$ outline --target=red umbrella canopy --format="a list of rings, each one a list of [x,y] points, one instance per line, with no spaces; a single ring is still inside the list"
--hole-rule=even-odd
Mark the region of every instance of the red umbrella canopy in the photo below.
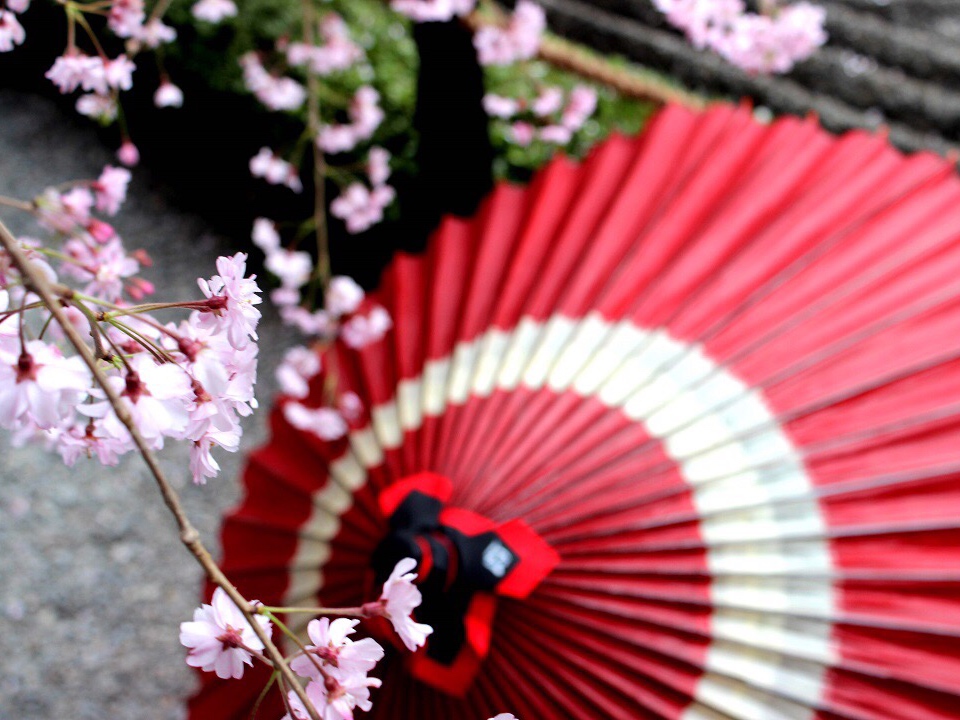
[[[328,443],[290,426],[276,409],[271,442],[251,455],[244,478],[246,497],[223,525],[224,568],[246,595],[276,605],[355,605],[374,598],[391,563],[404,553],[419,560],[425,602],[418,617],[438,629],[417,656],[399,648],[384,659],[371,717],[484,719],[508,709],[524,720],[556,718],[928,719],[957,717],[960,693],[960,184],[950,163],[929,153],[903,157],[876,133],[829,136],[811,119],[784,118],[766,126],[754,121],[748,108],[718,105],[701,114],[677,106],[664,109],[640,138],[611,137],[580,164],[558,157],[527,187],[499,185],[472,220],[446,219],[423,257],[399,255],[387,271],[375,300],[390,310],[395,326],[383,341],[356,351],[338,345],[326,360],[344,391],[357,392],[370,412],[341,442]],[[209,682],[192,702],[192,718],[245,718],[262,685],[263,672],[249,681]],[[306,404],[321,404],[322,377]],[[260,717],[282,715],[276,704]]]

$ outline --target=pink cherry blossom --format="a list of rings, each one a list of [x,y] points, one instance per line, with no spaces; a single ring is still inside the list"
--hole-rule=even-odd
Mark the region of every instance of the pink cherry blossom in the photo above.
[[[179,438],[186,429],[189,419],[187,403],[192,394],[191,381],[182,368],[172,363],[157,364],[151,356],[145,353],[140,353],[128,359],[130,370],[122,377],[114,375],[107,379],[127,407],[138,429],[152,449],[163,448],[165,437]],[[104,431],[112,437],[127,440],[129,433],[105,399],[93,404],[83,406],[78,410],[87,416],[101,420]],[[90,394],[102,398],[102,392],[95,390]]]
[[[57,347],[38,340],[27,341],[21,352],[18,344],[11,347],[0,344],[0,426],[11,430],[30,422],[41,428],[52,428],[73,417],[74,409],[84,398],[91,383],[89,371],[78,356],[64,357]]]
[[[82,95],[78,98],[75,106],[78,113],[106,124],[113,122],[117,118],[118,109],[116,101],[112,96],[91,93]]]
[[[381,185],[370,190],[360,183],[351,183],[343,193],[332,202],[330,208],[331,214],[344,220],[348,231],[354,234],[362,232],[383,219],[383,210],[393,201],[395,194],[393,188],[387,185]]]
[[[14,14],[6,10],[0,10],[0,52],[7,52],[13,50],[15,46],[23,43],[25,39],[25,31]]]
[[[288,304],[280,308],[280,315],[284,323],[295,327],[305,334],[326,337],[333,335],[336,327],[335,323],[328,312],[321,310],[312,312],[298,305]]]
[[[597,92],[592,88],[585,85],[577,85],[570,93],[567,105],[563,110],[561,116],[561,125],[572,131],[578,130],[595,111],[597,104]]]
[[[561,109],[564,102],[564,94],[561,88],[555,86],[551,86],[543,89],[537,97],[531,102],[530,108],[534,114],[540,117],[544,117],[552,115]]]
[[[262,313],[254,306],[262,301],[258,294],[260,290],[255,281],[256,276],[245,277],[247,254],[238,252],[235,256],[217,258],[216,264],[219,274],[214,276],[208,281],[199,278],[198,284],[205,297],[218,301],[211,305],[211,310],[201,316],[201,325],[212,326],[226,331],[230,343],[234,348],[242,349],[249,344],[250,338],[257,339],[256,328]]]
[[[208,478],[214,477],[220,473],[220,466],[213,457],[211,452],[214,446],[218,446],[235,453],[239,448],[239,431],[227,432],[209,431],[191,444],[189,466],[194,484],[199,485],[205,484]]]
[[[268,254],[265,263],[266,269],[279,278],[283,287],[291,289],[298,289],[308,282],[313,272],[313,260],[309,253],[302,251],[284,250],[280,249]]]
[[[358,349],[381,339],[392,326],[392,321],[388,313],[384,308],[376,306],[366,315],[355,315],[341,326],[341,337],[348,346]]]
[[[110,86],[107,79],[106,66],[102,58],[98,56],[88,56],[80,52],[73,51],[56,58],[54,64],[44,76],[49,79],[65,94],[73,91],[80,87],[84,90],[103,95],[107,94]],[[122,79],[120,72],[126,67],[122,64],[114,68],[113,79]]]
[[[315,351],[303,346],[294,346],[286,352],[276,371],[276,379],[282,392],[292,397],[300,399],[305,398],[309,393],[309,381],[321,371],[321,362],[319,354]]]
[[[314,662],[327,666],[337,678],[346,678],[354,675],[364,677],[384,656],[383,648],[374,640],[368,637],[355,642],[351,637],[360,621],[356,619],[338,618],[332,621],[327,617],[312,620],[307,627],[308,636],[313,644],[306,647],[306,654],[295,658],[289,665],[300,676],[317,680],[323,679]]]
[[[489,116],[503,118],[510,118],[517,114],[520,110],[520,104],[516,99],[489,93],[483,97],[483,106]]]
[[[325,307],[330,314],[337,316],[353,313],[361,304],[365,296],[363,289],[351,278],[347,276],[335,276],[330,280],[325,297]]]
[[[318,147],[325,152],[333,154],[347,151],[355,147],[358,143],[371,137],[384,118],[384,114],[379,105],[379,94],[372,86],[362,86],[356,91],[348,110],[351,122],[347,124],[326,124],[319,129],[316,140]]]
[[[111,216],[116,215],[126,198],[128,186],[132,176],[128,169],[109,166],[104,167],[100,176],[93,186],[96,197],[96,204],[97,210]]]
[[[135,37],[141,41],[148,48],[155,49],[161,45],[173,42],[177,38],[177,33],[175,29],[165,24],[159,19],[153,19],[144,24]]]
[[[277,77],[272,75],[263,67],[257,54],[250,52],[241,57],[239,61],[243,69],[244,81],[246,86],[258,99],[262,103],[271,110],[296,110],[302,106],[306,98],[306,89],[299,83],[288,77]]]
[[[238,12],[237,5],[231,0],[201,0],[194,4],[191,11],[194,17],[200,20],[211,23],[216,24],[227,18],[236,16]]]
[[[181,89],[166,79],[159,86],[154,95],[154,105],[159,108],[170,107],[182,107],[184,99],[183,93]]]
[[[509,137],[512,142],[522,147],[530,144],[534,139],[536,130],[532,124],[520,121],[512,124],[509,129]]]
[[[368,153],[367,170],[369,180],[373,186],[384,185],[389,178],[391,172],[390,167],[391,154],[385,149],[381,147],[372,147]]]
[[[325,407],[315,408],[309,408],[299,403],[289,402],[283,406],[283,413],[286,420],[294,427],[300,430],[313,433],[322,440],[329,441],[338,440],[346,435],[349,428],[342,416],[334,409]]]
[[[108,87],[115,88],[121,90],[129,90],[132,86],[132,74],[136,67],[134,63],[123,53],[117,57],[104,63],[104,77]]]
[[[266,255],[280,248],[280,237],[278,233],[274,222],[266,218],[257,218],[254,222],[252,233],[252,239],[255,245],[261,249]]]
[[[561,125],[549,125],[540,129],[536,136],[542,141],[559,145],[564,145],[570,142],[573,134],[569,129]]]
[[[263,179],[272,184],[283,184],[298,194],[303,191],[303,187],[297,169],[291,164],[285,161],[268,148],[264,147],[249,161],[249,168],[252,175]]]
[[[119,37],[124,38],[136,37],[141,31],[146,17],[143,0],[114,0],[108,15],[108,25],[113,33]]]
[[[654,5],[665,14],[669,22],[683,31],[696,47],[711,49],[733,64],[751,73],[787,73],[795,63],[808,57],[826,41],[824,8],[807,2],[783,3],[776,0],[760,4],[761,14],[746,11],[746,4],[741,0],[717,0],[713,2],[692,2],[688,0],[654,0]]]
[[[388,579],[384,584],[379,601],[368,603],[363,606],[364,612],[371,616],[382,616],[389,620],[405,645],[412,652],[425,644],[427,637],[434,631],[431,626],[415,622],[412,617],[412,612],[422,603],[422,596],[419,590],[413,583],[418,575],[413,571],[418,563],[412,558],[404,558],[398,562]]]
[[[179,640],[188,650],[186,661],[191,667],[198,667],[205,671],[214,671],[220,679],[239,678],[243,676],[244,664],[252,666],[252,652],[261,652],[265,647],[247,620],[222,588],[216,588],[210,605],[204,604],[194,612],[193,621],[181,623]],[[268,618],[258,615],[254,619],[268,635],[273,629]]]
[[[363,410],[363,403],[357,394],[352,392],[346,392],[339,397],[337,403],[337,408],[344,419],[351,423],[355,423],[361,418]]]
[[[457,16],[465,15],[471,12],[476,4],[476,0],[392,0],[391,5],[392,9],[405,15],[415,22],[446,22]]]
[[[134,446],[131,439],[123,439],[104,434],[95,421],[91,420],[87,422],[73,425],[55,435],[55,447],[66,465],[71,468],[82,455],[90,459],[95,456],[102,466],[116,466],[119,462],[119,458],[124,454],[132,450]]]
[[[312,681],[308,683],[305,690],[308,700],[323,720],[354,720],[353,709],[358,708],[365,712],[369,711],[372,707],[369,690],[372,687],[376,688],[381,686],[381,681],[375,678],[353,675],[344,680],[339,680],[332,674],[328,679],[321,681]],[[310,717],[300,700],[292,690],[287,694],[294,720],[306,720]],[[288,714],[281,720],[290,720],[292,715]]]
[[[361,86],[356,92],[350,105],[349,114],[356,130],[359,139],[364,140],[370,137],[383,120],[384,114],[379,105],[380,94],[371,86]]]
[[[119,238],[114,237],[101,245],[94,245],[73,237],[64,244],[64,253],[71,259],[62,265],[62,272],[87,283],[83,290],[85,294],[94,296],[112,302],[119,300],[124,288],[124,279],[133,277],[139,272],[140,266],[137,260],[127,254]]]
[[[6,7],[12,12],[20,14],[26,12],[30,4],[30,0],[6,0]]]
[[[314,46],[299,42],[291,43],[286,47],[287,60],[293,66],[308,65],[311,72],[320,75],[327,75],[333,72],[349,68],[364,57],[364,51],[350,39],[347,25],[340,16],[334,13],[328,13],[321,22],[320,30],[322,45]]]
[[[506,27],[484,26],[474,34],[474,43],[480,63],[484,65],[505,65],[534,57],[539,49],[540,39],[546,27],[546,18],[543,9],[529,0],[518,0],[511,19]]]

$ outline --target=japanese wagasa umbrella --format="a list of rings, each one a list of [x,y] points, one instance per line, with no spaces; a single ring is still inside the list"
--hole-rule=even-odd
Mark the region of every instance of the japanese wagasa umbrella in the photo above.
[[[357,351],[337,346],[331,358],[341,389],[358,393],[369,412],[341,442],[329,443],[293,428],[275,410],[270,443],[249,457],[243,500],[223,528],[224,568],[245,594],[271,604],[345,606],[375,599],[384,576],[404,555],[417,558],[424,602],[416,617],[437,629],[416,655],[390,645],[371,717],[481,720],[506,710],[525,720],[609,718],[922,720],[960,716],[960,183],[950,163],[929,153],[903,157],[880,135],[860,131],[833,138],[809,118],[757,123],[748,108],[718,105],[703,114],[668,106],[638,139],[612,136],[580,163],[559,156],[526,187],[499,185],[473,219],[445,219],[423,256],[400,255],[387,270],[375,300],[390,310],[395,328],[381,341]],[[258,671],[252,681],[209,682],[192,701],[192,718],[246,718],[266,675]],[[306,404],[321,404],[321,378]],[[280,715],[277,704],[261,709],[260,718]]]

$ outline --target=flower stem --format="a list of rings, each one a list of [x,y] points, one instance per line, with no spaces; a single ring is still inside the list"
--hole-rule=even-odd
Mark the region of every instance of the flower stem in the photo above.
[[[35,207],[32,203],[23,201],[5,196],[0,196],[0,205],[5,206],[32,213],[35,211]]]
[[[361,607],[339,608],[305,607],[284,607],[262,606],[262,610],[270,615],[277,614],[285,614],[306,613],[321,616],[364,617]]]
[[[324,155],[316,143],[316,137],[320,127],[320,92],[319,79],[315,73],[307,71],[308,106],[308,127],[313,152],[314,168],[314,217],[316,228],[317,254],[317,264],[315,275],[324,291],[327,287],[331,276],[326,208],[325,185],[327,172]],[[304,34],[304,42],[309,46],[316,45],[316,15],[312,0],[302,0],[302,10]]]

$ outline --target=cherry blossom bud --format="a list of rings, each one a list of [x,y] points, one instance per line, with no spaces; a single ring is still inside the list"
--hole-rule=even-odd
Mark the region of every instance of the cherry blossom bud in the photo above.
[[[163,81],[154,94],[154,103],[158,108],[171,107],[182,107],[184,98],[183,93],[179,87],[168,81]]]
[[[121,145],[117,152],[117,158],[122,164],[128,167],[134,167],[139,163],[140,157],[138,148],[129,140],[125,140]]]

